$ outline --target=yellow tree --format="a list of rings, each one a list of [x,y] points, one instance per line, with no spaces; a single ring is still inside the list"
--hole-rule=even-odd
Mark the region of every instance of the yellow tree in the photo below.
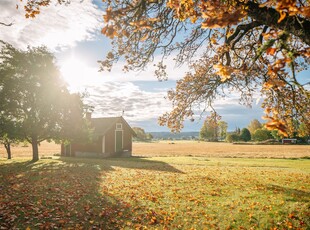
[[[254,119],[249,123],[248,127],[247,127],[251,134],[255,134],[254,133],[257,129],[261,129],[262,128],[262,124],[256,119]]]
[[[211,110],[211,114],[208,116],[206,118],[202,127],[200,131],[200,138],[205,139],[212,141],[218,141],[219,131],[219,123],[221,119],[221,118],[216,112],[212,111]]]
[[[113,49],[101,63],[101,69],[110,70],[113,64],[123,57],[126,62],[124,70],[140,70],[153,61],[155,54],[161,54],[162,58],[155,73],[161,79],[166,78],[165,67],[165,58],[172,54],[176,55],[176,65],[187,64],[192,68],[177,84],[176,89],[169,92],[168,95],[174,106],[171,112],[160,117],[160,123],[166,125],[174,131],[181,130],[184,119],[193,117],[195,105],[203,103],[208,106],[219,96],[223,96],[232,90],[240,92],[240,101],[247,105],[251,104],[253,93],[259,91],[264,99],[265,116],[267,128],[276,129],[285,136],[290,135],[295,132],[293,122],[298,121],[305,124],[310,131],[310,107],[310,97],[306,82],[298,78],[297,73],[308,67],[310,52],[310,5],[308,0],[136,0],[105,0],[106,12],[104,16],[105,25],[102,30],[103,34],[112,39]],[[40,7],[48,5],[53,0],[28,0],[26,7],[26,17],[35,17],[40,11]],[[68,2],[62,0],[56,2]]]

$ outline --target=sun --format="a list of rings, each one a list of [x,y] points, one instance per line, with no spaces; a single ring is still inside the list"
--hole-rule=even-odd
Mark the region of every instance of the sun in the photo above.
[[[71,89],[76,90],[82,87],[87,81],[87,71],[88,67],[83,62],[78,59],[74,58],[72,58],[65,60],[61,65],[60,70],[64,79]]]

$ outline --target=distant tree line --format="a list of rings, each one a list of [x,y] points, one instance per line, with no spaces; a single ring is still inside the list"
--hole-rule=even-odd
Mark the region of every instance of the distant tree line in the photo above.
[[[20,50],[2,41],[2,47],[0,53],[0,136],[0,143],[4,145],[9,159],[12,157],[11,152],[11,145],[26,141],[30,143],[32,147],[32,160],[36,162],[39,158],[38,145],[45,140],[52,140],[60,142],[69,141],[73,139],[82,138],[88,134],[88,129],[87,124],[84,118],[84,106],[81,95],[77,94],[70,94],[55,63],[55,58],[45,47],[29,48],[25,51]]]
[[[151,141],[153,138],[152,134],[148,133],[146,133],[144,129],[139,127],[135,127],[131,128],[133,129],[136,135],[134,138],[135,141]]]
[[[240,133],[240,129],[238,129],[234,132],[228,135],[227,134],[226,140],[227,142],[231,142],[244,141],[246,142],[251,140],[252,141],[258,142],[270,140],[274,140],[279,141],[283,138],[287,138],[281,134],[278,130],[270,130],[266,128],[264,124],[261,124],[257,119],[253,119],[250,123],[247,128],[243,128]],[[310,135],[310,132],[303,123],[297,123],[296,121],[295,128],[297,131],[292,134],[292,135],[288,137],[291,138],[299,139],[300,142],[305,142],[309,139]]]
[[[209,116],[207,116],[202,127],[200,131],[200,139],[208,141],[220,141],[218,140],[229,142],[229,143],[241,141],[244,142],[252,141],[259,142],[268,140],[272,139],[278,141],[285,137],[277,130],[268,130],[264,124],[260,123],[258,119],[253,119],[246,128],[238,128],[233,132],[228,133],[227,130],[228,124],[224,121],[222,121],[220,116],[213,111]],[[295,128],[296,132],[289,138],[297,138],[301,141],[306,141],[310,136],[310,132],[304,124],[296,121]]]

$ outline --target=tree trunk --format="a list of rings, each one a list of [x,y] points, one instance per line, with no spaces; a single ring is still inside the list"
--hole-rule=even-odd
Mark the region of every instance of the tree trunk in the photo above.
[[[38,146],[38,142],[37,137],[32,137],[31,143],[32,145],[33,157],[32,161],[38,161],[39,159]]]
[[[8,159],[11,159],[11,152],[10,143],[8,143],[4,144],[4,145],[7,152]]]

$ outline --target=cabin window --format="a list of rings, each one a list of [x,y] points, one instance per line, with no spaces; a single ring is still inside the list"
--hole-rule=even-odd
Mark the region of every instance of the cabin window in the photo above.
[[[117,123],[116,126],[117,131],[118,130],[122,130],[122,124],[121,123]]]

